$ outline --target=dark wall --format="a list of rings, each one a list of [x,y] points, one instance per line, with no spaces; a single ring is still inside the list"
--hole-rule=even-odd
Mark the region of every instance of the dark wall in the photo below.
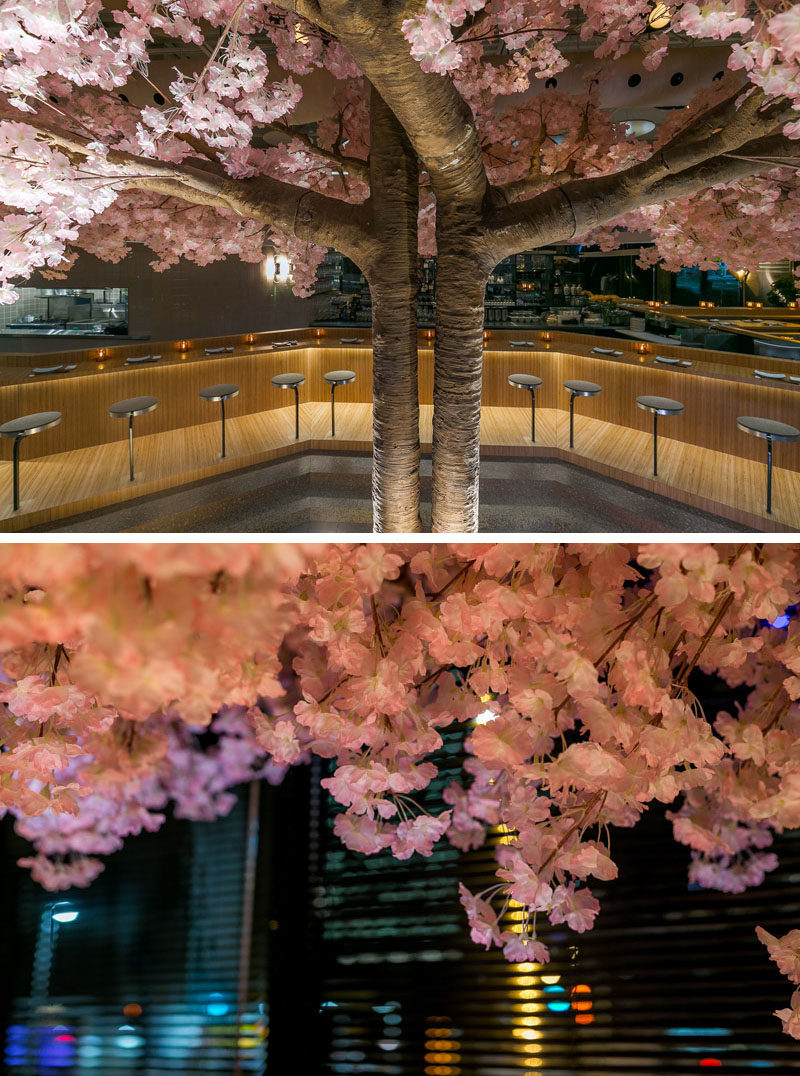
[[[136,244],[128,257],[115,265],[104,262],[88,254],[82,254],[64,281],[48,281],[35,274],[26,284],[38,287],[127,287],[129,291],[129,339],[165,340],[186,337],[200,337],[306,326],[314,319],[315,300],[296,298],[287,285],[273,289],[263,278],[261,264],[244,263],[234,257],[203,267],[184,261],[160,274],[149,267],[155,255],[147,248]],[[35,353],[98,345],[106,338],[96,337],[0,337],[0,353],[17,352]],[[115,344],[125,343],[126,337],[110,337],[107,342]]]

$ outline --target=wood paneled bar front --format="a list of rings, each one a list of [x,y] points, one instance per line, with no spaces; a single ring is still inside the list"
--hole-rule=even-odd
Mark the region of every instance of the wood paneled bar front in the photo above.
[[[326,370],[345,367],[356,371],[355,382],[339,387],[336,402],[372,402],[371,332],[311,328],[243,337],[220,337],[186,342],[166,341],[109,347],[100,361],[96,349],[46,355],[46,362],[75,366],[75,370],[52,374],[32,375],[37,359],[29,355],[6,355],[0,379],[0,422],[31,413],[58,409],[63,415],[62,424],[33,438],[24,451],[28,459],[121,440],[122,432],[107,410],[114,401],[144,394],[158,396],[159,408],[141,419],[137,434],[159,433],[208,423],[209,415],[199,389],[212,383],[231,382],[240,386],[239,396],[228,403],[229,418],[284,408],[287,398],[270,381],[275,374],[296,370],[306,376],[301,399],[322,402],[330,397],[323,375]],[[537,394],[537,407],[567,411],[569,399],[562,383],[569,378],[596,381],[604,391],[588,405],[586,414],[621,427],[649,431],[650,417],[635,406],[637,395],[669,396],[682,402],[686,412],[670,424],[669,436],[674,440],[760,462],[764,446],[736,429],[737,415],[759,415],[797,426],[800,422],[800,383],[788,381],[795,367],[791,361],[673,346],[650,345],[662,357],[682,359],[691,366],[666,366],[655,363],[655,351],[638,354],[636,342],[564,332],[530,334],[531,346],[511,347],[520,332],[493,330],[486,333],[483,402],[486,407],[529,407],[528,397],[508,384],[509,373],[534,373],[544,380]],[[420,403],[431,404],[433,388],[433,343],[429,331],[420,331]],[[780,446],[780,466],[800,472],[800,444]],[[125,359],[152,354],[161,355],[157,362],[126,366]],[[787,375],[785,381],[758,380],[754,369]],[[600,355],[591,349],[612,344],[622,355]],[[205,348],[233,347],[231,352],[207,356]],[[10,459],[11,443],[2,443],[2,459]],[[286,340],[297,341],[290,347],[273,347]],[[357,334],[359,344],[341,343]]]

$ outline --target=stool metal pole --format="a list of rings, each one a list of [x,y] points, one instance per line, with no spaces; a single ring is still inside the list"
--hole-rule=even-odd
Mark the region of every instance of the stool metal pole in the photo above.
[[[530,391],[532,408],[531,411],[531,438],[532,442],[535,442],[535,392],[532,388]]]
[[[772,439],[769,435],[767,439],[767,509],[766,507],[767,514],[771,514],[772,492]]]
[[[129,414],[129,463],[130,481],[134,482],[134,465],[133,442],[133,414]]]
[[[225,458],[226,454],[226,431],[225,422],[226,418],[225,413],[225,400],[224,397],[220,400],[221,406],[221,414],[222,436],[222,458]]]
[[[16,511],[19,509],[19,445],[22,438],[19,435],[14,438],[13,447],[13,510]]]
[[[654,476],[658,475],[657,465],[658,466],[657,448],[658,426],[658,413],[654,411],[653,416],[653,470]]]
[[[570,448],[574,448],[574,408],[575,394],[571,392],[570,397]]]
[[[299,439],[299,386],[293,386],[295,395],[296,423],[296,439]]]
[[[335,384],[331,384],[331,433],[332,437],[335,437],[335,413],[334,402]]]

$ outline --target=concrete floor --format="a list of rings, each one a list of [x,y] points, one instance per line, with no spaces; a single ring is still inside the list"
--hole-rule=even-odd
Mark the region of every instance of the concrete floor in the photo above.
[[[252,533],[321,532],[371,532],[371,455],[354,453],[308,453],[257,466],[32,529],[51,532],[236,532]],[[745,527],[561,461],[506,458],[481,461],[480,528],[482,532],[624,533],[639,532],[745,532]],[[422,518],[425,529],[430,529],[431,459],[422,459]]]

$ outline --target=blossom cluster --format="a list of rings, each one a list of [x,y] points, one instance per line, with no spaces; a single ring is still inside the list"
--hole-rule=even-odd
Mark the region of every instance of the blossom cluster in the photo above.
[[[800,547],[783,545],[390,544],[15,546],[0,549],[0,631],[4,713],[0,720],[0,810],[11,812],[36,853],[23,861],[50,888],[87,883],[128,836],[159,827],[170,802],[186,817],[208,820],[230,809],[234,785],[263,776],[273,780],[314,754],[330,761],[323,785],[341,808],[334,831],[349,848],[365,854],[428,855],[442,838],[467,851],[498,831],[496,882],[482,894],[460,889],[474,940],[502,947],[509,960],[544,963],[549,957],[542,921],[589,930],[600,909],[590,883],[617,877],[608,837],[613,826],[633,826],[654,801],[669,805],[675,838],[691,850],[691,879],[732,893],[757,884],[778,862],[770,847],[774,834],[800,825],[800,623],[777,620],[800,601]],[[445,808],[433,814],[425,803],[445,731],[459,730],[466,750],[462,777],[445,790]],[[745,690],[746,704],[709,721],[692,689],[695,668]],[[786,1021],[791,1034],[800,1028],[797,1013]]]

